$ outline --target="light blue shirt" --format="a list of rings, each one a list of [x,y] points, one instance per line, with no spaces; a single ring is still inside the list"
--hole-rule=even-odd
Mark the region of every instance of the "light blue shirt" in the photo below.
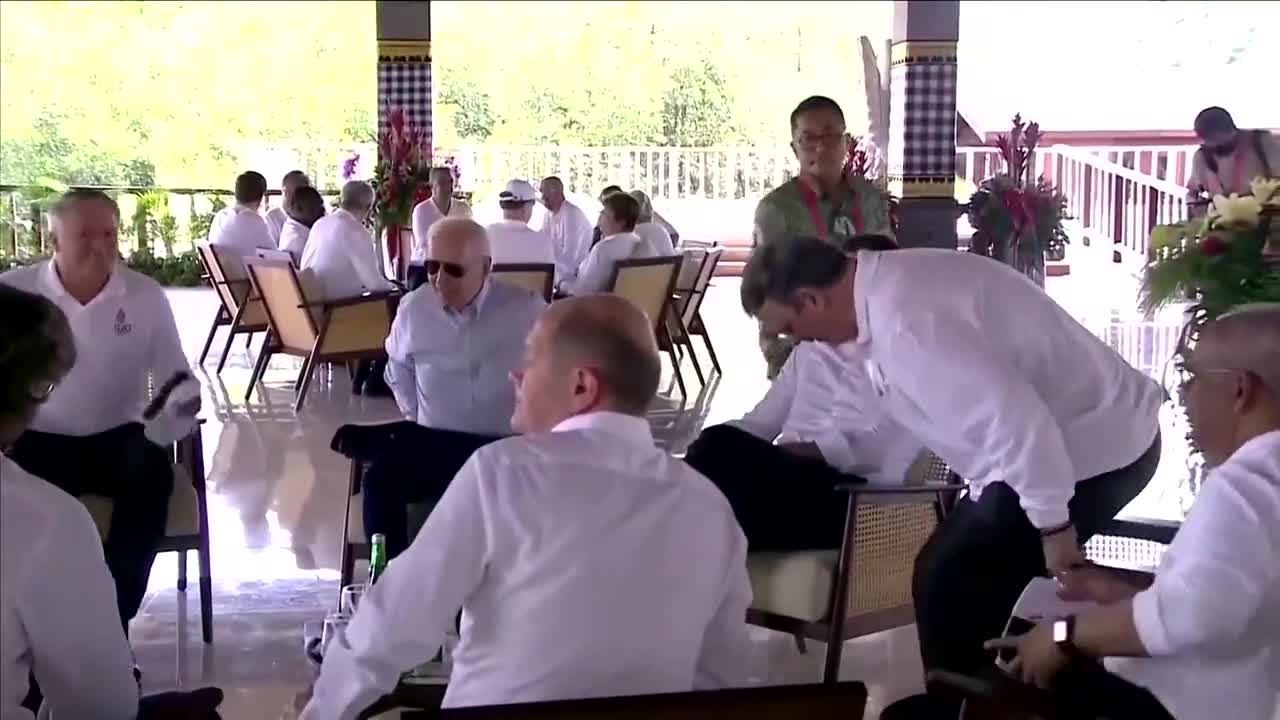
[[[510,420],[515,404],[514,390],[508,374],[521,366],[525,340],[546,302],[527,290],[489,281],[468,307],[459,312],[446,307],[430,285],[425,285],[403,297],[385,345],[389,359],[385,376],[405,417],[427,427],[490,435],[511,434]]]

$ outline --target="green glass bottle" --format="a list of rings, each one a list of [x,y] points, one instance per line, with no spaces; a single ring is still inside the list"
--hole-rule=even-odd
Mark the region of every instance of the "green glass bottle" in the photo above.
[[[384,535],[379,532],[371,536],[371,544],[369,566],[368,586],[372,587],[385,571],[387,564],[387,559],[386,540]]]

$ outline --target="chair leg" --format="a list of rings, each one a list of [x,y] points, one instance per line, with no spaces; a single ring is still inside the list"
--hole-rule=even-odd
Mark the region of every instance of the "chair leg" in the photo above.
[[[701,334],[704,339],[704,342],[711,359],[712,364],[717,374],[722,374],[721,368],[716,355],[705,324],[699,316],[698,321],[701,330]]]
[[[272,353],[270,349],[271,335],[269,331],[266,339],[257,361],[243,400],[247,403],[252,393],[264,372],[268,363]]]
[[[201,623],[202,640],[206,643],[212,643],[212,595],[209,543],[207,533],[203,533],[199,550],[200,568],[199,589],[200,593]]]
[[[203,364],[210,348],[217,330],[220,325],[223,311],[220,307],[217,314],[216,314],[197,362],[198,366]]]
[[[216,372],[220,374],[223,369],[235,337],[234,325],[229,331],[227,339],[225,344],[217,366]]]
[[[702,371],[692,343],[692,339],[682,321],[679,317],[676,317],[677,329],[680,334],[680,338],[688,349],[688,353],[694,367],[695,373],[699,380],[700,384],[705,386],[706,380]]]
[[[827,639],[827,644],[823,675],[823,684],[834,684],[838,682],[839,667],[841,660],[841,653],[843,646],[843,641],[841,637],[834,632],[834,627]]]
[[[345,587],[353,583],[354,569],[354,555],[351,544],[344,535],[340,564],[340,579],[339,588]]]
[[[177,583],[177,590],[184,593],[187,588],[187,550],[179,550],[177,553],[178,568]]]
[[[300,378],[300,384],[297,390],[297,395],[294,406],[295,413],[300,412],[304,402],[313,374],[315,364],[314,353],[305,360]]]
[[[676,355],[674,348],[674,343],[668,343],[668,350],[672,364],[673,372],[681,393],[682,398],[687,399],[687,392],[680,368],[680,363]]]

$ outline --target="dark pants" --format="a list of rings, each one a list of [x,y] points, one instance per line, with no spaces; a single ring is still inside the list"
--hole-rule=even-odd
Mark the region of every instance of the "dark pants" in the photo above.
[[[96,435],[78,437],[28,431],[21,436],[10,453],[13,460],[29,472],[76,496],[89,494],[105,496],[114,501],[110,529],[104,545],[105,559],[115,583],[121,619],[127,633],[128,621],[136,615],[144,597],[157,546],[164,533],[169,500],[174,480],[170,453],[146,439],[141,423],[130,423]]]
[[[377,532],[385,535],[389,560],[395,557],[408,546],[406,509],[409,504],[438,499],[475,450],[502,437],[422,427],[418,425],[399,424],[393,438],[370,463],[363,480],[363,519],[366,532],[370,537]]]
[[[835,484],[858,480],[855,476],[844,475],[821,460],[799,456],[731,425],[717,425],[705,429],[688,449],[684,461],[710,479],[726,496],[746,536],[750,551],[785,551],[838,548],[841,544],[846,511],[845,497],[834,489]]]
[[[368,396],[387,397],[392,396],[392,392],[386,382],[384,376],[388,360],[380,359],[378,360],[367,360],[358,362],[352,380],[352,394],[362,394]]]
[[[1175,720],[1170,713],[1150,691],[1109,672],[1097,661],[1084,658],[1076,658],[1054,679],[1050,694],[1056,706],[1067,709],[1069,713],[1083,717],[1139,718],[1143,720]]]
[[[1021,509],[1017,492],[1002,482],[986,486],[977,502],[962,500],[927,542],[916,559],[913,580],[913,596],[923,664],[926,670],[941,669],[969,675],[976,675],[992,664],[992,656],[982,648],[983,641],[1000,636],[1020,594],[1031,579],[1046,574],[1040,535]],[[1096,533],[1148,485],[1160,461],[1161,441],[1158,434],[1153,444],[1133,464],[1077,483],[1068,511],[1081,543]],[[959,704],[958,696],[947,700]]]

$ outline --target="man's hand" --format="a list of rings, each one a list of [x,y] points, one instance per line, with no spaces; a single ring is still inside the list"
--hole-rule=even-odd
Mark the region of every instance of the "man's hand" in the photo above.
[[[813,459],[822,459],[822,455],[816,443],[809,442],[805,443],[799,442],[781,443],[779,447],[795,456]]]
[[[1010,675],[1025,683],[1033,684],[1043,689],[1048,689],[1053,679],[1069,662],[1069,657],[1063,653],[1053,639],[1052,621],[1047,621],[1039,624],[1027,634],[989,640],[984,645],[985,649],[995,651],[1012,648],[1017,654],[1013,661],[1002,668]]]
[[[1068,570],[1056,576],[1061,586],[1058,594],[1062,599],[1070,601],[1089,601],[1104,605],[1131,598],[1142,589],[1116,571],[1090,564],[1086,566]]]
[[[1070,570],[1088,564],[1079,545],[1077,536],[1074,526],[1069,526],[1064,529],[1043,537],[1042,544],[1046,567],[1053,576],[1057,577]]]
[[[180,417],[195,417],[201,409],[201,396],[197,396],[176,406],[176,414]]]

